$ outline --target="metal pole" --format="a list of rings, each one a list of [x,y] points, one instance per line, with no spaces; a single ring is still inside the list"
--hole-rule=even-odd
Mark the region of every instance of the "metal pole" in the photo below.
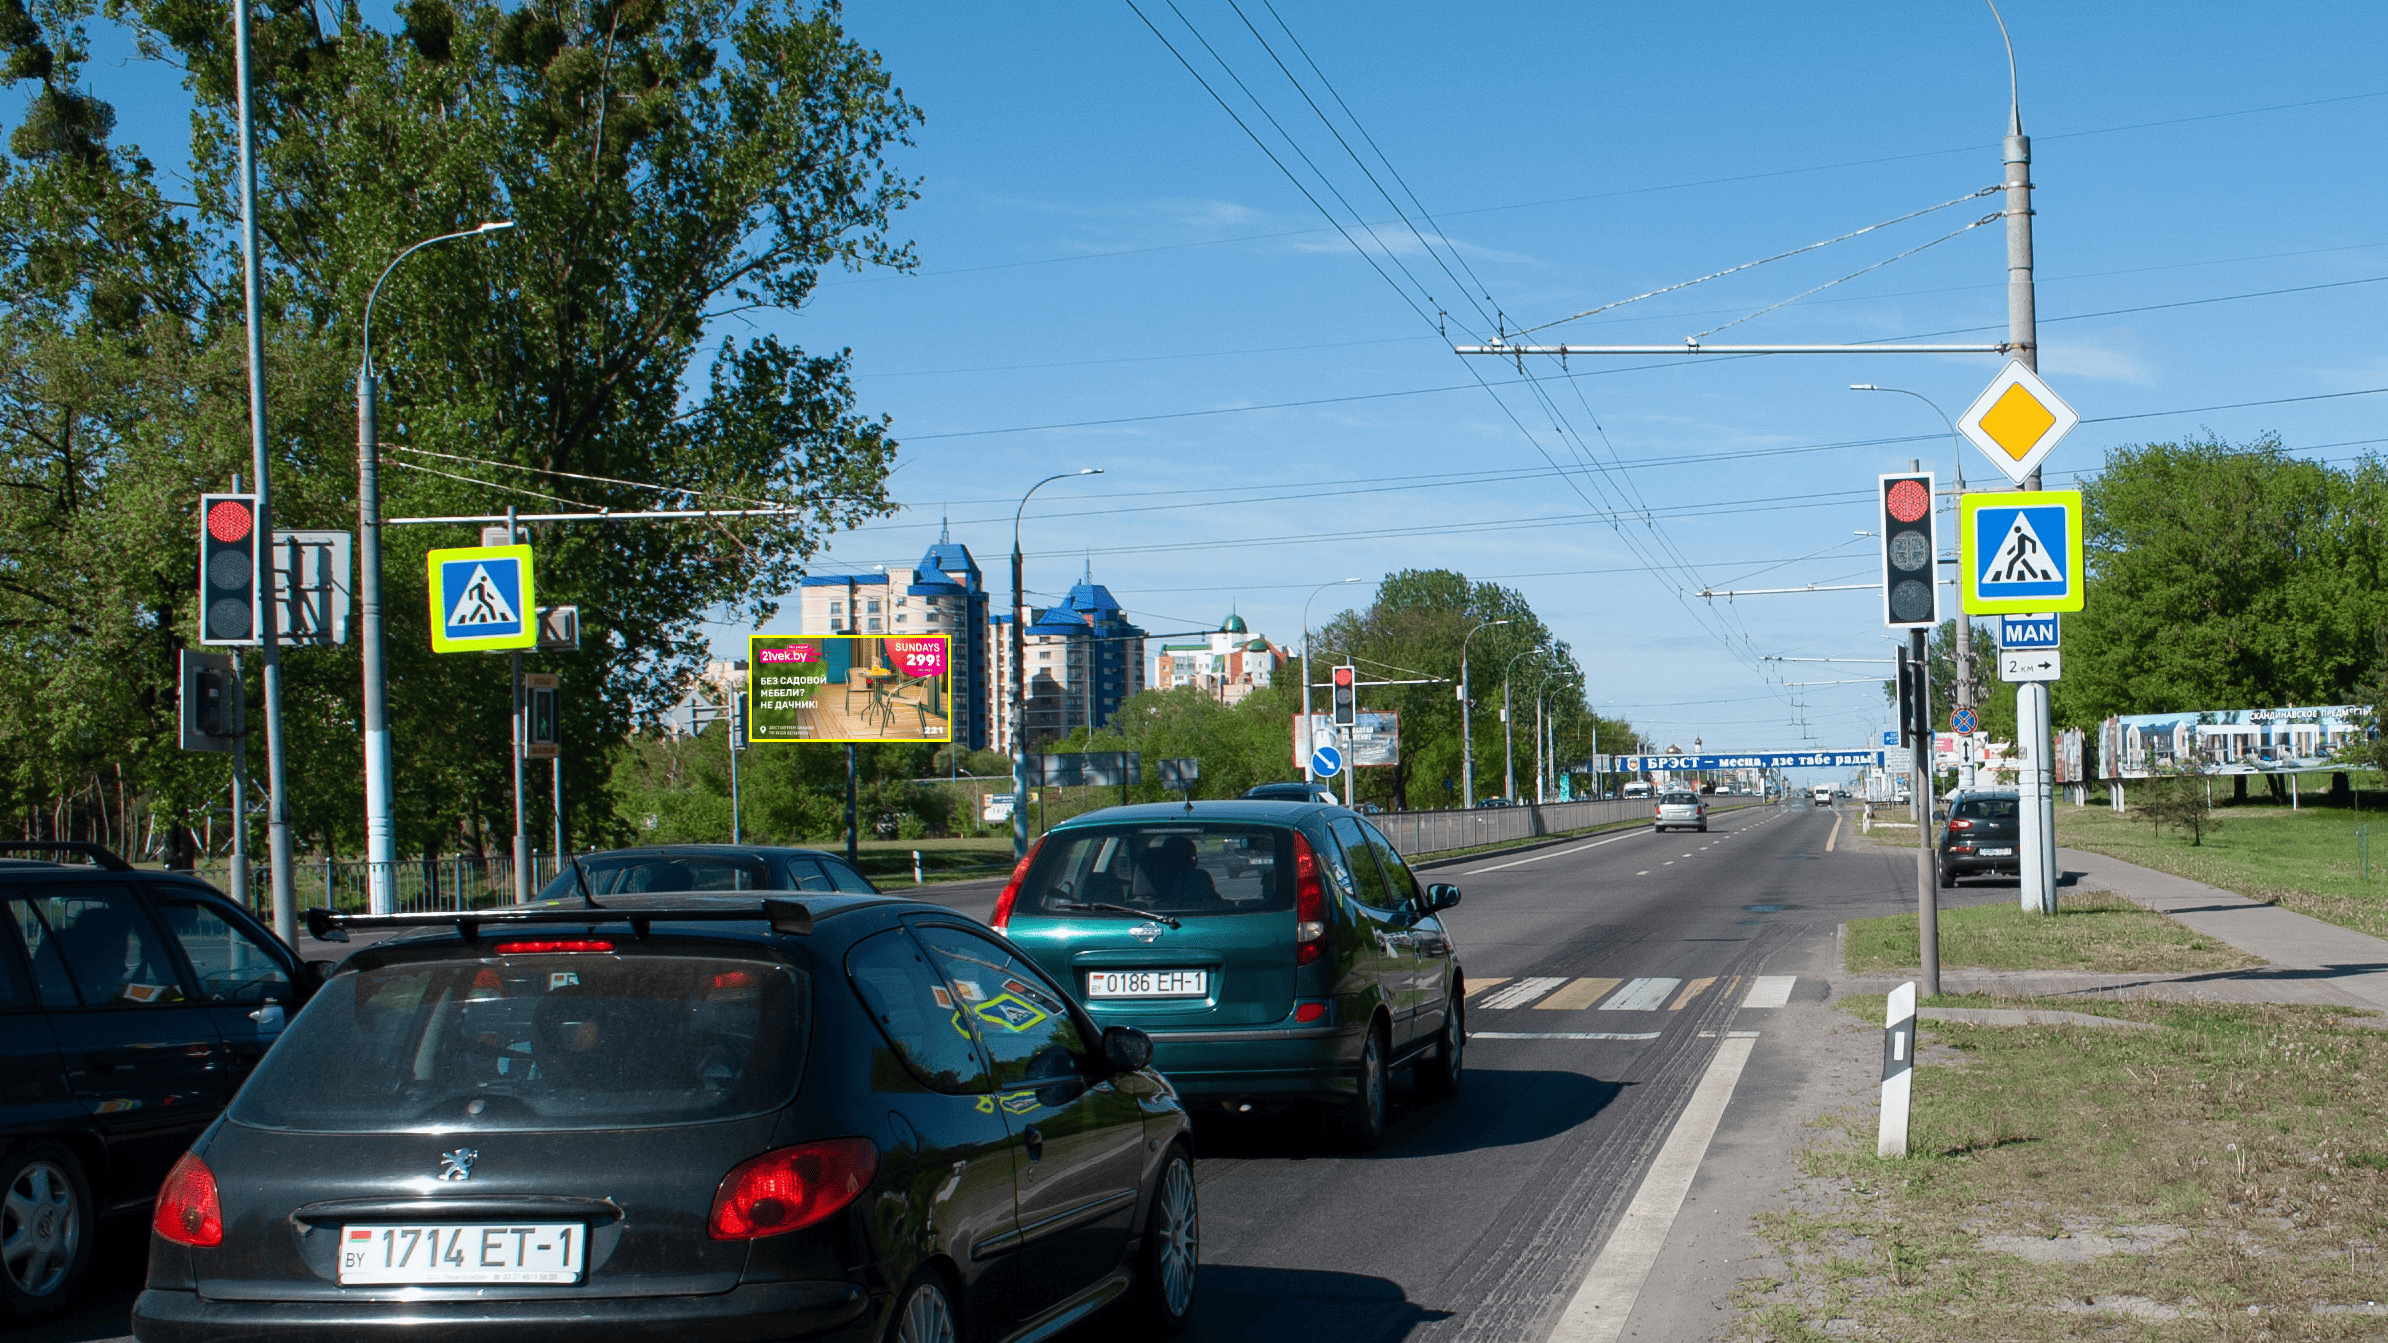
[[[846,746],[846,797],[845,810],[846,832],[846,856],[849,864],[858,866],[857,796],[857,761],[856,746],[849,742]],[[1022,809],[1015,804],[1015,815]]]
[[[554,851],[560,864],[566,851],[566,839],[561,784],[561,764],[560,754],[551,760],[552,814]]]
[[[1474,634],[1487,626],[1510,624],[1508,619],[1479,621],[1463,638],[1461,683],[1458,692],[1463,731],[1463,802],[1465,809],[1473,811],[1475,804],[1473,785],[1472,731],[1468,650]]]
[[[742,844],[742,825],[740,783],[738,766],[740,726],[736,699],[733,699],[727,728],[730,782],[732,787],[733,819],[732,844]]]
[[[232,841],[229,878],[230,892],[243,909],[253,911],[245,817],[245,796],[247,784],[246,753],[246,732],[234,738],[230,753],[232,772]],[[245,675],[241,648],[235,646],[231,653],[235,692],[245,698]]]
[[[249,412],[259,551],[269,557],[268,572],[258,576],[265,589],[260,636],[262,699],[266,727],[269,861],[271,872],[273,923],[285,942],[296,943],[295,878],[287,813],[277,620],[271,565],[272,513],[264,388],[261,265],[257,243],[251,25],[246,0],[238,0],[234,7],[237,67],[241,229],[249,395]]]
[[[1504,796],[1513,803],[1516,798],[1514,779],[1514,726],[1512,718],[1511,679],[1505,672],[1503,684],[1502,720],[1504,731]]]
[[[1917,665],[1915,674],[1917,731],[1914,746],[1914,785],[1911,792],[1920,848],[1917,875],[1920,962],[1919,991],[1927,999],[1941,993],[1937,921],[1937,880],[1933,826],[1932,734],[1930,705],[1929,670],[1925,632],[1919,628],[1910,631],[1909,659]]]
[[[1077,471],[1049,476],[1033,484],[1023,495],[1015,511],[1014,544],[1011,558],[1012,598],[1010,687],[1013,721],[1013,778],[1014,786],[1013,833],[1015,860],[1027,853],[1027,733],[1025,713],[1023,557],[1021,547],[1021,518],[1027,502],[1042,485],[1070,477],[1104,473],[1101,468],[1082,468]]]
[[[1356,576],[1320,584],[1306,597],[1302,622],[1303,658],[1302,675],[1302,719],[1303,731],[1306,736],[1311,732],[1311,669],[1315,664],[1311,656],[1312,644],[1308,613],[1316,595],[1326,587],[1360,581]],[[1296,742],[1296,754],[1301,757],[1305,783],[1316,783],[1316,776],[1310,765],[1311,751],[1303,748],[1313,744],[1309,741]]]
[[[524,768],[527,740],[527,718],[520,650],[514,650],[509,654],[513,719],[512,776],[514,807],[514,833],[513,848],[515,903],[528,903],[532,893],[530,878],[524,791]],[[510,507],[506,533],[511,543],[520,544],[523,540]],[[525,610],[524,619],[532,619],[534,614]]]
[[[2019,104],[2019,88],[2011,39],[1994,3],[1990,5],[1999,27],[2010,67],[2010,122],[2003,144],[2005,198],[2004,205],[2008,276],[2008,343],[2012,357],[2037,372],[2037,355],[2029,138],[2024,133]],[[2026,491],[2041,489],[2041,474],[2036,468],[2023,483]]]

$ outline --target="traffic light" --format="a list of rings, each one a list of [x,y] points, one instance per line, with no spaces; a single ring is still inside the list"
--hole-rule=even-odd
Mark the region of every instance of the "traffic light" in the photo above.
[[[1911,660],[1907,649],[1901,647],[1897,652],[1897,721],[1900,747],[1913,748],[1919,740],[1929,740],[1932,728],[1926,720],[1928,713],[1928,663]]]
[[[244,696],[241,682],[229,657],[184,649],[180,655],[179,745],[182,749],[223,753],[231,751],[245,731]]]
[[[560,724],[558,718],[560,687],[560,675],[532,673],[523,676],[526,696],[525,757],[531,759],[556,759],[560,753]]]
[[[260,541],[255,494],[208,494],[200,496],[200,526],[199,642],[209,645],[257,645],[260,641]]]
[[[1347,664],[1331,668],[1332,696],[1331,723],[1338,727],[1350,727],[1356,725],[1356,668]]]
[[[1934,525],[1934,476],[1929,473],[1881,476],[1883,587],[1886,625],[1895,628],[1929,627],[1936,624],[1937,548]]]

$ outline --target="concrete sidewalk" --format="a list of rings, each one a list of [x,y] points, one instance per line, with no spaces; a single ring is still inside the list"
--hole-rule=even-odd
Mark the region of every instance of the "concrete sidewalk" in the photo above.
[[[2362,1009],[2388,1014],[2388,941],[2196,882],[2093,853],[2061,848],[2057,853],[2062,885],[2071,890],[2108,890],[2270,963],[2246,969],[2179,974],[2104,974],[2051,970],[2019,971],[1943,968],[1943,992],[2050,998],[2139,998],[2286,1003]],[[1881,992],[1913,976],[1857,976],[1835,983],[1841,992]]]

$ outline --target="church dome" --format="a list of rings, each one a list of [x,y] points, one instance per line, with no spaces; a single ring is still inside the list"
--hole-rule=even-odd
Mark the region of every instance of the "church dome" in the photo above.
[[[1239,615],[1231,613],[1220,628],[1222,633],[1241,634],[1248,633],[1248,627]]]

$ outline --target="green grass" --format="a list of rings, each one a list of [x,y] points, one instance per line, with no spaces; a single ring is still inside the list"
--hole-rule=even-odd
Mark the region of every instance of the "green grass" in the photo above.
[[[2313,806],[2315,791],[2307,791],[2307,805],[2297,809],[2268,804],[2217,807],[2220,826],[2195,846],[2173,829],[2159,835],[2151,824],[2135,815],[2117,815],[2094,798],[2091,807],[2056,806],[2057,842],[2202,882],[2379,937],[2388,937],[2388,813]],[[2380,842],[2369,881],[2364,880],[2357,847],[2357,826],[2370,825]]]
[[[2382,1299],[2388,1268],[2388,1032],[2350,1026],[2317,1007],[2135,1001],[2099,1002],[2096,1012],[2165,1026],[2154,1031],[1927,1022],[1921,1030],[1909,1158],[1877,1159],[1872,1098],[1829,1120],[1826,1135],[1802,1157],[1805,1173],[1839,1192],[1824,1211],[1762,1215],[1758,1230],[1786,1258],[1785,1274],[1742,1284],[1740,1338],[1823,1339],[1828,1319],[1846,1336],[1964,1343],[2052,1340],[2378,1339],[2386,1331],[2381,1316],[2314,1310]],[[2081,1008],[2081,1003],[1979,998],[1935,999],[1946,1005]],[[2125,1228],[2139,1228],[2139,1247],[2102,1255],[2086,1252]],[[1881,997],[1840,1003],[1869,1027],[1880,1021]],[[2135,1298],[2179,1314],[2159,1321],[2121,1312]],[[2073,1262],[2042,1262],[2025,1251],[2072,1253]]]
[[[2055,917],[2023,913],[2014,902],[1940,910],[1938,924],[1942,967],[2002,970],[2064,970],[2104,973],[2170,973],[2228,969],[2264,963],[2214,938],[2199,934],[2170,918],[2103,891],[2062,893]],[[1849,921],[1844,944],[1846,967],[1853,973],[1887,972],[1914,966],[1918,958],[1918,919],[1912,914]]]

